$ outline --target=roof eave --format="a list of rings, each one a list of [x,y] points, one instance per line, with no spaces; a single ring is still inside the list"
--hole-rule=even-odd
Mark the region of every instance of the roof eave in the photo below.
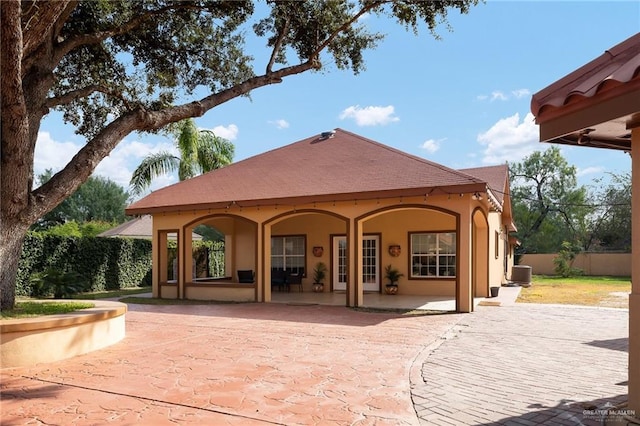
[[[579,99],[561,107],[549,107],[542,109],[536,118],[536,122],[540,125],[540,142],[553,142],[572,134],[594,126],[593,123],[603,123],[623,117],[628,117],[630,121],[632,115],[640,110],[640,77],[627,83],[617,86],[601,94],[592,97]],[[575,144],[570,137],[560,143],[579,145],[579,136],[574,135]],[[620,149],[628,150],[631,148],[623,143],[618,143]],[[609,137],[602,140],[602,144],[610,143],[613,138]],[[590,135],[593,140],[597,140],[594,135]],[[624,142],[623,138],[620,142]]]
[[[368,200],[408,197],[462,194],[486,191],[487,185],[484,181],[474,183],[443,186],[432,186],[416,188],[410,188],[391,190],[362,192],[356,193],[326,194],[296,197],[290,197],[274,199],[232,200],[220,202],[183,205],[172,205],[141,207],[131,207],[124,209],[127,215],[185,212],[189,211],[225,209],[283,205],[292,206],[316,203]]]

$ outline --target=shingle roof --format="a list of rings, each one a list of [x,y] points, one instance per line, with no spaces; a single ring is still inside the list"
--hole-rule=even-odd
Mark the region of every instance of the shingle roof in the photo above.
[[[492,166],[462,169],[460,171],[481,179],[487,183],[489,188],[492,192],[492,193],[501,206],[504,201],[506,185],[508,181],[508,175],[509,171],[507,163],[506,164]]]
[[[409,154],[341,129],[336,129],[332,137],[314,136],[232,164],[228,166],[158,190],[129,206],[127,214],[136,214],[165,211],[188,210],[198,208],[220,208],[235,202],[239,206],[347,200],[392,196],[484,191],[487,185],[482,179]]]
[[[104,237],[122,237],[146,239],[151,239],[153,233],[152,216],[148,215],[144,215],[137,218],[133,219],[101,233],[97,236]],[[192,240],[201,240],[202,236],[194,232],[192,234]]]

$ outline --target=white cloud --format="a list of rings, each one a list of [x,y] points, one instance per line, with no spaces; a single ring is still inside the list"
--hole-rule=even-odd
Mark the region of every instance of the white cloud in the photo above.
[[[211,131],[217,136],[221,137],[230,141],[236,140],[239,132],[237,125],[231,124],[225,127],[221,125],[217,126],[212,129],[205,129]]]
[[[421,146],[421,148],[425,150],[429,153],[434,153],[440,149],[440,143],[447,139],[443,139],[437,140],[432,139],[426,140]]]
[[[521,88],[522,89],[511,90],[509,94],[508,94],[501,90],[495,90],[489,95],[482,94],[476,96],[476,101],[483,101],[488,100],[492,102],[495,101],[507,101],[513,98],[520,99],[529,96],[531,93],[529,89]]]
[[[129,141],[125,139],[119,143],[113,151],[99,163],[95,170],[93,175],[99,175],[107,178],[121,186],[126,190],[133,172],[140,163],[144,157],[152,153],[167,151],[177,155],[177,150],[172,142],[167,140],[153,144],[136,141]],[[81,147],[71,142],[61,142],[54,140],[49,132],[41,131],[38,136],[34,160],[34,171],[37,176],[47,169],[51,169],[56,172],[64,168]],[[176,182],[177,178],[172,175],[166,175],[153,180],[152,190]]]
[[[489,100],[493,101],[498,100],[505,101],[509,98],[501,91],[493,91],[491,95],[491,99]]]
[[[122,140],[112,152],[99,163],[94,173],[106,177],[127,189],[133,172],[141,162],[143,158],[151,154],[162,152],[169,152],[177,156],[179,154],[173,142],[168,141],[163,141],[153,144],[143,143],[139,141],[134,141]],[[154,180],[154,185],[162,179],[162,177]]]
[[[518,99],[529,96],[532,93],[528,90],[530,89],[523,89],[525,88],[521,89],[514,90],[511,92],[514,97]]]
[[[55,172],[61,170],[81,148],[81,146],[68,141],[60,142],[54,140],[49,132],[43,131],[38,133],[35,151],[34,164],[34,171],[37,176],[42,173],[47,169],[51,169]]]
[[[595,174],[599,175],[604,173],[606,170],[606,168],[601,166],[594,166],[590,167],[587,167],[583,169],[578,169],[577,174],[578,177],[582,177],[582,176]]]
[[[539,142],[538,126],[534,122],[534,116],[529,112],[521,123],[517,112],[513,116],[501,119],[497,122],[487,131],[478,135],[477,140],[480,144],[486,146],[486,148],[483,153],[483,163],[490,164],[500,164],[506,161],[511,162],[517,162],[529,155],[533,152],[544,148]]]
[[[347,118],[355,119],[357,125],[362,126],[366,126],[385,125],[390,123],[399,121],[399,118],[394,116],[394,107],[391,105],[385,107],[377,106],[370,106],[362,108],[358,105],[354,106],[347,107],[340,115],[339,118],[343,120]]]
[[[290,125],[286,120],[282,119],[277,119],[279,120],[274,120],[267,122],[270,124],[272,124],[276,126],[276,128],[281,129],[285,129],[290,127]]]

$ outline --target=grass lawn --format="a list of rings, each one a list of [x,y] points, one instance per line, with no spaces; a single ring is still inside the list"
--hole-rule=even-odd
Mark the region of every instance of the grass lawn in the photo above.
[[[251,303],[255,302],[242,302],[207,300],[174,299],[166,299],[152,298],[138,297],[133,296],[129,297],[121,298],[119,301],[123,303],[141,304],[154,305],[195,305],[218,304],[228,304]]]
[[[14,309],[10,310],[3,310],[0,314],[2,319],[12,319],[33,317],[45,315],[51,315],[67,313],[82,309],[93,308],[95,304],[88,302],[44,302],[22,301],[24,302],[16,302]]]
[[[81,293],[71,296],[72,299],[99,299],[116,298],[124,296],[133,295],[131,294],[149,293],[153,290],[150,286],[148,287],[139,287],[117,290],[107,291],[101,292]]]
[[[620,308],[628,308],[628,295],[631,290],[631,282],[629,277],[588,276],[564,278],[562,277],[533,275],[531,287],[522,289],[517,302],[524,303],[565,304],[609,307]]]

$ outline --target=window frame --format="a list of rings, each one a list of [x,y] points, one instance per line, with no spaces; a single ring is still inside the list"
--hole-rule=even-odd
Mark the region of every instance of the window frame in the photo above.
[[[457,279],[458,263],[458,251],[459,251],[457,230],[440,230],[438,231],[417,231],[408,233],[408,243],[409,249],[408,262],[409,280],[430,280]],[[440,251],[441,237],[447,234],[454,235],[453,253],[418,253],[414,251],[414,236],[423,235],[430,235],[435,236],[436,247],[436,251]],[[421,263],[416,263],[419,267],[418,275],[414,273],[414,257],[420,257],[433,258],[434,262]],[[432,269],[436,272],[432,275],[422,275],[421,273],[424,268]],[[441,275],[441,268],[445,268],[449,271],[453,270],[453,275]],[[453,262],[441,262],[442,258],[453,259]]]
[[[272,235],[270,242],[271,251],[270,256],[270,264],[272,270],[281,268],[290,272],[297,269],[301,268],[303,272],[303,276],[307,277],[307,270],[306,266],[307,262],[307,238],[306,234],[292,234],[290,235]],[[296,238],[302,238],[302,245],[303,251],[302,255],[291,255],[287,256],[286,249],[286,243],[287,239],[293,239]],[[273,246],[273,239],[282,239],[283,247],[283,253],[281,254],[274,255]],[[299,258],[302,257],[302,266],[287,266],[287,258]],[[282,266],[274,266],[273,260],[274,256],[282,257]]]

